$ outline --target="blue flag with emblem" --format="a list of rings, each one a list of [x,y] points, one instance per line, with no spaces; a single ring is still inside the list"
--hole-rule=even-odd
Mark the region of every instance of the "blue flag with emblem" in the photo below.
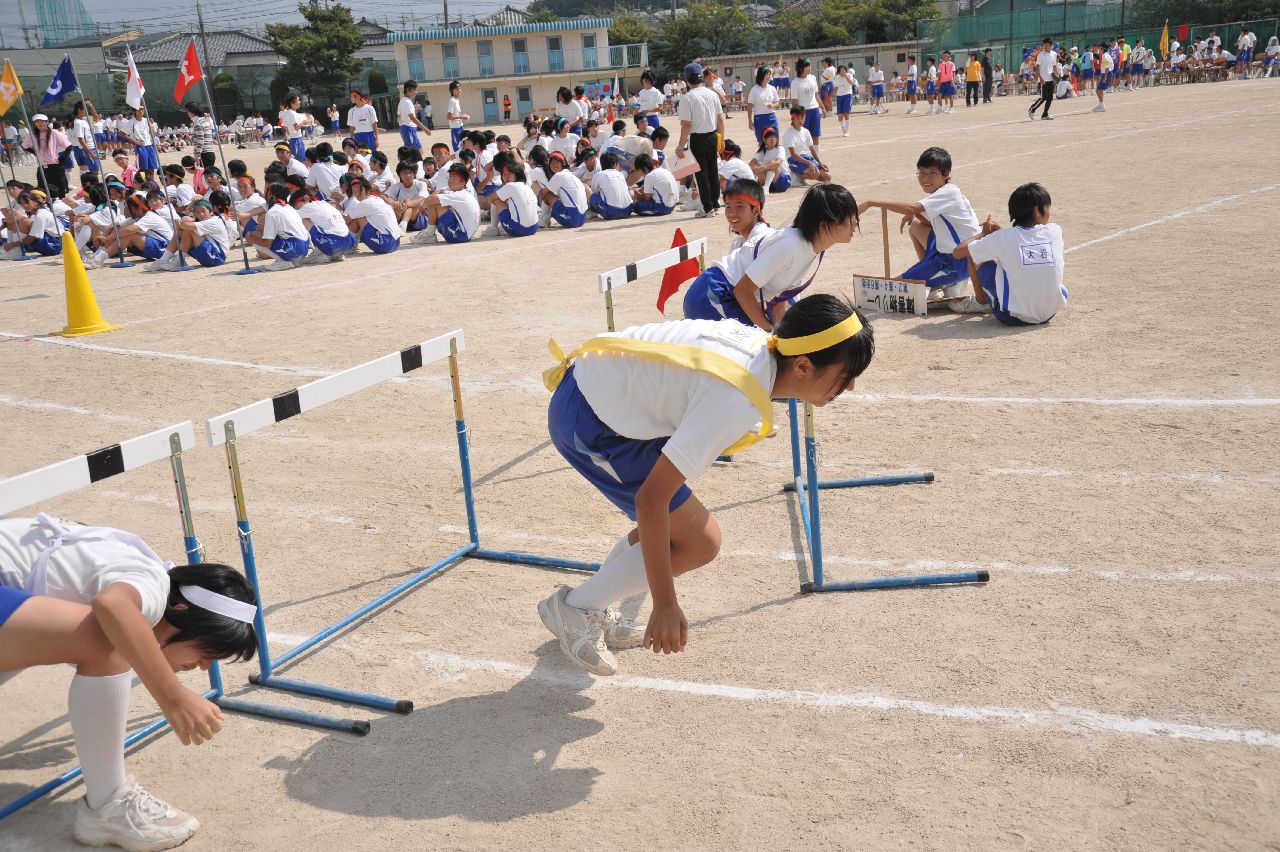
[[[71,63],[70,56],[64,56],[41,101],[41,105],[63,100],[66,94],[79,88]]]

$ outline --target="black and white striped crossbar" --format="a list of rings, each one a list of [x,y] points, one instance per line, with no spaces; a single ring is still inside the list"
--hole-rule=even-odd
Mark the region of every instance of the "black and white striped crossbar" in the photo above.
[[[707,238],[703,237],[619,268],[604,272],[599,275],[600,292],[605,293],[617,289],[642,277],[663,271],[669,267],[693,257],[700,257],[706,253],[709,242]]]
[[[0,516],[24,507],[32,506],[113,476],[171,457],[170,436],[178,434],[182,451],[191,450],[195,447],[194,428],[191,420],[180,423],[64,460],[27,473],[0,480]]]
[[[219,446],[225,442],[225,423],[233,421],[236,436],[240,437],[294,416],[298,415],[448,357],[451,353],[451,341],[456,341],[456,351],[461,352],[464,347],[463,331],[459,329],[404,349],[320,379],[270,398],[253,403],[210,419],[206,423],[208,446]]]

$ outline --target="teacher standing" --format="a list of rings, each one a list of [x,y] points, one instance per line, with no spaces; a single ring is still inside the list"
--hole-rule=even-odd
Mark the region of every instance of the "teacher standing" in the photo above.
[[[684,66],[683,77],[689,88],[687,93],[680,98],[678,109],[681,127],[680,152],[688,150],[700,166],[695,175],[703,210],[697,215],[701,218],[713,216],[719,205],[718,153],[719,141],[724,135],[724,117],[720,100],[716,93],[703,85],[703,68],[696,62]]]

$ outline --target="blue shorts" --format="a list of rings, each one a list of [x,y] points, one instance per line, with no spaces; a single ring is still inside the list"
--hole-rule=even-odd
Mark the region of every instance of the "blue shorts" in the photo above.
[[[310,241],[292,237],[279,236],[273,240],[270,249],[279,259],[292,262],[306,256],[310,248]]]
[[[417,130],[413,125],[401,125],[399,128],[401,138],[404,146],[417,149],[421,148],[421,144]]]
[[[877,83],[872,86],[872,97],[877,99],[885,97],[885,86],[881,83]]]
[[[774,112],[763,113],[753,115],[753,126],[756,139],[758,143],[762,141],[764,131],[770,127],[778,134],[779,128],[777,118]]]
[[[136,152],[138,168],[152,172],[158,171],[160,167],[157,153],[154,144],[136,147]]]
[[[481,196],[490,196],[497,192],[500,186],[490,183],[479,189],[478,194]]]
[[[61,242],[59,236],[53,233],[47,233],[23,247],[29,253],[34,253],[44,256],[54,256],[60,254],[61,250]]]
[[[650,114],[646,116],[646,121],[651,128],[658,128],[660,125],[660,117],[656,114]]]
[[[956,89],[954,82],[944,82],[939,84],[939,94],[943,96],[954,96]]]
[[[1105,72],[1100,74],[1097,86],[1097,91],[1105,91],[1110,87],[1112,80],[1112,72]]]
[[[461,148],[461,143],[463,135],[466,131],[465,127],[456,127],[450,129],[451,139],[451,143],[455,152]]]
[[[740,307],[733,293],[733,286],[728,281],[723,270],[717,266],[710,266],[692,282],[683,300],[684,319],[707,319],[712,320],[735,319],[749,326],[754,326],[754,321],[750,319]]]
[[[99,162],[88,154],[82,146],[76,146],[71,149],[74,158],[77,165],[83,168],[87,168],[89,172],[95,172],[99,170]]]
[[[23,590],[0,585],[0,627],[2,627],[18,608],[33,596],[29,593]]]
[[[820,91],[822,96],[827,97],[831,96],[834,91],[834,83],[830,81],[822,83]]]
[[[292,157],[301,163],[305,161],[306,157],[305,150],[306,150],[304,141],[302,137],[295,137],[287,140]]]
[[[779,89],[790,89],[790,77],[778,77],[773,80],[773,86]]]
[[[662,206],[655,197],[649,200],[638,200],[633,203],[633,210],[637,215],[652,216],[659,216],[668,215],[673,212],[675,206]]]
[[[1248,64],[1252,58],[1252,48],[1244,48],[1238,56],[1236,62],[1244,64]]]
[[[897,278],[922,281],[932,289],[957,284],[968,276],[967,263],[956,259],[950,254],[942,254],[937,249],[935,235],[931,232],[928,238],[925,256]]]
[[[782,169],[769,187],[769,194],[775,194],[784,192],[791,188],[793,182],[791,173],[786,169]]]
[[[188,253],[193,258],[203,267],[215,267],[224,264],[226,260],[226,249],[220,242],[206,238],[196,245],[192,247]]]
[[[255,233],[258,229],[258,224],[255,218],[249,218],[242,227],[242,234],[246,236]]]
[[[167,249],[168,241],[147,234],[144,239],[144,245],[141,250],[133,248],[128,249],[130,252],[136,255],[153,260],[157,260],[161,258]]]
[[[331,234],[322,231],[314,225],[309,231],[313,244],[320,253],[328,257],[332,257],[347,254],[356,248],[357,242],[356,235],[349,233],[338,235]]]
[[[639,440],[618,435],[598,418],[581,392],[571,366],[553,394],[548,411],[548,428],[553,444],[570,465],[634,522],[636,518],[636,494],[660,459],[668,437]],[[669,511],[677,510],[693,494],[686,484],[682,484],[669,503]]]
[[[918,85],[916,80],[908,80],[906,86],[906,92],[908,96],[915,96],[918,92]]]
[[[370,224],[366,223],[363,228],[360,235],[360,241],[376,254],[388,254],[397,250],[400,246],[400,238],[398,234],[390,234],[379,230]]]
[[[788,157],[788,165],[792,173],[798,176],[802,176],[806,174],[810,168],[820,168],[817,162],[812,156],[805,154],[798,159],[794,157]]]
[[[449,243],[469,243],[470,237],[457,214],[453,209],[449,209],[439,216],[436,223],[438,233]]]
[[[358,132],[353,134],[353,137],[356,142],[358,147],[366,147],[373,151],[378,151],[377,138],[377,134],[373,132]]]
[[[821,112],[817,107],[806,111],[804,122],[804,127],[809,131],[816,144],[821,135]]]
[[[523,225],[514,221],[509,208],[503,210],[498,213],[498,223],[511,237],[521,237],[530,236],[536,233],[539,227],[536,219],[531,225]]]
[[[96,145],[100,150],[106,141],[106,133],[95,133],[94,136]]]
[[[1092,67],[1085,67],[1081,69],[1081,75],[1082,79],[1086,80],[1090,80],[1093,78],[1094,74]]]
[[[632,204],[625,207],[614,207],[605,203],[604,196],[600,193],[595,193],[590,196],[589,201],[589,207],[600,215],[604,220],[615,220],[625,218],[633,212]]]
[[[935,81],[928,81],[926,84],[926,95],[929,96],[935,95],[937,92],[937,87]]]
[[[996,284],[996,264],[992,260],[977,266],[979,282],[988,299],[994,317],[1003,324],[1014,326],[1026,326],[1044,323],[1030,323],[1012,315],[1002,307],[1008,303],[1010,286],[1007,274],[1003,275],[1003,286],[998,288]]]
[[[836,95],[836,112],[839,114],[848,114],[852,112],[853,98],[851,93],[846,95]]]
[[[561,200],[557,200],[552,206],[551,211],[552,218],[564,227],[569,228],[576,228],[582,226],[586,221],[585,211],[579,211],[574,207],[566,205]]]

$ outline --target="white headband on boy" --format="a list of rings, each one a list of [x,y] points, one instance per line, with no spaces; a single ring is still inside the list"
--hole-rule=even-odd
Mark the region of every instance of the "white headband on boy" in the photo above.
[[[201,608],[247,624],[253,623],[257,610],[255,605],[238,600],[219,594],[201,586],[189,585],[179,586],[180,593],[191,603]]]

